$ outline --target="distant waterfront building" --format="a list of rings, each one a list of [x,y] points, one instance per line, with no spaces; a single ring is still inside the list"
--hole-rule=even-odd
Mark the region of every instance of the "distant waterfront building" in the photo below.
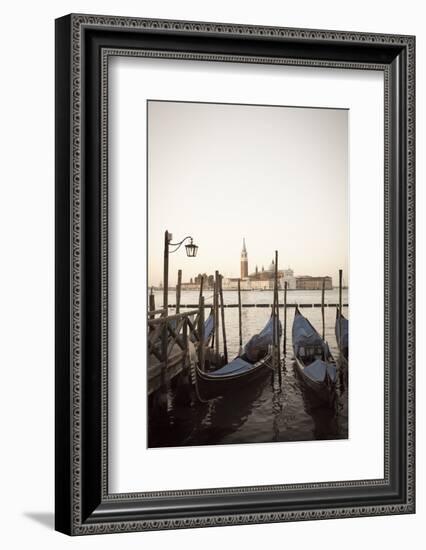
[[[269,279],[267,280],[249,280],[248,282],[251,290],[268,290],[273,289],[274,285],[274,281],[273,279]]]
[[[261,271],[256,264],[254,272],[249,274],[248,267],[248,254],[244,237],[240,258],[240,278],[236,277],[224,277],[222,281],[223,290],[237,290],[239,280],[241,290],[272,290],[274,287],[275,269],[275,263],[273,258],[267,270],[262,264]],[[289,267],[286,269],[280,269],[277,271],[278,279],[278,288],[283,289],[286,282],[288,290],[322,290],[323,278],[325,281],[325,290],[332,290],[332,278],[328,276],[324,277],[300,276],[295,277],[293,269]],[[200,274],[193,278],[191,278],[189,283],[182,283],[182,290],[198,290],[203,279],[203,290],[212,290],[214,287],[214,275]]]
[[[241,254],[240,263],[240,271],[241,279],[243,280],[247,278],[248,278],[248,258],[245,241],[245,237],[243,240],[243,246]]]
[[[214,281],[214,275],[208,275],[205,273],[201,274],[201,273],[194,278],[190,278],[190,282],[185,282],[181,284],[182,290],[197,290],[200,288],[201,280],[203,280],[203,290],[209,290],[213,289]]]
[[[288,269],[284,269],[282,272],[282,276],[280,280],[280,284],[281,288],[284,288],[284,283],[287,282],[287,288],[290,290],[295,290],[296,288],[296,278],[294,275],[294,271],[289,267]]]
[[[325,290],[332,290],[333,286],[332,285],[332,278],[329,276],[322,277],[300,276],[296,276],[296,289],[301,290],[322,290],[323,279],[325,282]]]
[[[249,273],[248,268],[248,254],[244,237],[240,260],[240,288],[243,290],[270,290],[274,288],[275,264],[273,258],[267,270],[262,264],[261,271],[256,264],[254,273]],[[296,279],[293,271],[290,267],[287,269],[277,271],[279,288],[284,288],[284,283],[287,282],[287,288],[291,290],[296,289]],[[223,282],[223,289],[233,290],[238,287],[238,278],[226,278]]]
[[[243,281],[237,278],[224,277],[222,281],[222,286],[224,290],[236,290],[238,287],[238,281],[240,280],[240,287],[242,290],[246,290],[247,286],[248,280]]]
[[[196,284],[192,282],[186,282],[181,284],[181,289],[184,290],[199,290],[200,286],[199,284]]]
[[[263,289],[269,288],[269,282],[274,280],[275,272],[275,264],[273,259],[267,270],[266,271],[262,265],[262,269],[259,272],[257,265],[254,273],[249,274],[248,277],[252,285],[255,283],[265,283],[259,285],[257,284],[253,285],[257,288],[261,287]],[[282,270],[278,270],[278,280],[282,275]]]

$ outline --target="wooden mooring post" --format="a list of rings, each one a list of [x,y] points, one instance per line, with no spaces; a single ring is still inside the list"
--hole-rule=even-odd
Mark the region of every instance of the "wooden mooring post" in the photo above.
[[[203,295],[203,282],[204,280],[202,276],[201,277],[200,284],[199,297],[199,301]]]
[[[153,287],[151,287],[151,291],[149,295],[149,309],[150,313],[149,318],[152,319],[155,317],[155,313],[151,313],[155,311],[155,297],[153,289]]]
[[[215,306],[214,317],[214,323],[215,329],[214,336],[215,354],[217,360],[219,356],[219,341],[220,343],[219,334],[220,325],[219,320],[219,274],[217,270],[215,272],[215,283],[214,302]]]
[[[199,366],[201,370],[205,370],[205,346],[204,339],[205,341],[204,328],[204,297],[200,296],[199,304],[198,327],[199,341],[198,356]]]
[[[169,264],[169,247],[170,237],[168,232],[166,229],[164,237],[164,252],[163,275],[163,307],[165,311],[165,316],[169,315],[168,314],[168,286]]]
[[[162,412],[167,413],[168,408],[167,385],[168,353],[168,286],[169,264],[169,249],[170,235],[166,229],[164,236],[164,253],[163,276],[163,298],[164,320],[162,327],[161,354],[162,358],[162,365],[160,377],[161,378],[160,387],[158,398],[158,405]]]
[[[342,276],[343,272],[342,269],[339,269],[339,299],[338,320],[338,324],[339,344],[339,350],[341,354],[341,326],[342,306]]]
[[[185,317],[182,329],[183,350],[184,354],[184,361],[183,368],[184,374],[185,376],[189,376],[189,371],[188,350],[188,319],[186,318]]]
[[[239,312],[238,310],[239,316],[239,353],[243,352],[242,351],[242,313],[241,294],[241,290],[240,279],[238,279],[238,306]]]
[[[216,312],[216,284],[214,280],[213,282],[213,299],[212,308],[211,310],[213,314],[213,326],[212,337],[210,342],[210,346],[213,351],[215,345],[216,327],[216,320],[215,316]],[[201,300],[201,295],[200,298]]]
[[[272,346],[273,360],[272,362],[273,368],[275,371],[276,365],[276,324],[275,320],[276,306],[276,295],[274,290],[273,297],[272,311],[273,321],[273,341]]]
[[[181,292],[182,278],[182,271],[180,268],[178,271],[178,278],[176,288],[176,311],[175,309],[176,314],[180,313]]]
[[[286,352],[287,330],[287,291],[288,283],[286,280],[284,283],[284,317],[283,338],[283,356],[285,362]]]
[[[322,286],[321,303],[322,323],[322,338],[324,341],[325,337],[325,313],[324,309],[325,295],[325,278],[323,278],[322,281]]]
[[[279,308],[279,304],[278,281],[278,251],[275,251],[275,272],[274,277],[275,275],[274,288],[275,299],[276,315],[275,319],[276,329],[276,345],[277,363],[280,368],[280,331]]]
[[[226,336],[225,315],[224,307],[223,288],[222,284],[223,278],[223,277],[220,273],[218,277],[219,281],[219,290],[221,310],[222,335],[223,341],[223,350],[225,363],[229,362],[228,361],[227,342]]]
[[[273,368],[280,367],[280,343],[279,318],[278,295],[278,251],[275,251],[275,263],[274,278],[273,301],[272,313],[273,317]]]

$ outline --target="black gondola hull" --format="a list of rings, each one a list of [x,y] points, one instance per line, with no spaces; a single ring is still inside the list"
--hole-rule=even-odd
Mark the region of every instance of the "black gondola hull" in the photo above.
[[[217,396],[221,396],[260,381],[268,374],[273,373],[272,360],[272,356],[268,355],[254,365],[251,369],[245,372],[223,376],[215,376],[211,373],[204,372],[197,367],[197,372],[196,372],[198,388],[201,393],[206,397],[211,398]]]
[[[296,356],[295,361],[296,371],[307,389],[314,394],[315,398],[324,405],[331,406],[333,405],[336,397],[336,384],[327,376],[325,380],[320,382],[313,379],[306,375],[305,370],[305,366],[300,357]]]

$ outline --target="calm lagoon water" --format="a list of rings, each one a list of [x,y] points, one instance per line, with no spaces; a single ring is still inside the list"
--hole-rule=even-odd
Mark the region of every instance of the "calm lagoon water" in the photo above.
[[[225,396],[201,404],[195,397],[190,404],[180,405],[176,388],[170,388],[168,420],[157,418],[152,410],[149,419],[149,447],[295,441],[326,439],[344,439],[348,437],[348,390],[346,381],[339,377],[337,388],[337,401],[334,408],[320,406],[311,393],[306,389],[294,370],[294,363],[291,333],[294,314],[294,309],[287,309],[287,351],[281,369],[281,384],[278,371],[265,376],[261,380]],[[270,315],[270,308],[242,308],[243,344],[255,333],[260,332]],[[229,360],[238,354],[238,308],[225,308],[225,320]],[[325,337],[334,356],[337,360],[339,356],[334,330],[335,324],[336,308],[325,308]],[[287,292],[287,304],[312,304],[321,302],[321,291],[294,291]],[[273,291],[246,291],[241,293],[243,304],[271,304],[273,300]],[[302,312],[321,333],[322,329],[321,308],[302,308]],[[181,304],[196,304],[198,300],[198,291],[183,291],[181,299]],[[238,302],[237,291],[224,291],[224,303],[234,304]],[[325,292],[325,303],[338,303],[338,289]],[[162,291],[155,291],[157,308],[162,306]],[[206,291],[204,295],[207,303],[212,303],[212,292]],[[169,303],[175,304],[175,292],[169,292]],[[343,289],[343,303],[348,303],[348,291]],[[283,309],[280,308],[280,319],[283,324]],[[349,318],[348,308],[344,308],[343,313]],[[283,292],[280,290],[280,303],[283,303]]]

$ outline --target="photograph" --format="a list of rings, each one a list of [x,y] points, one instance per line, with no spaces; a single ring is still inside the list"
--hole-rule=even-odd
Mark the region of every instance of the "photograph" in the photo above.
[[[147,448],[348,439],[349,408],[349,191],[349,160],[348,145],[349,109],[158,100],[154,98],[146,101],[147,120],[147,166],[147,373]]]

